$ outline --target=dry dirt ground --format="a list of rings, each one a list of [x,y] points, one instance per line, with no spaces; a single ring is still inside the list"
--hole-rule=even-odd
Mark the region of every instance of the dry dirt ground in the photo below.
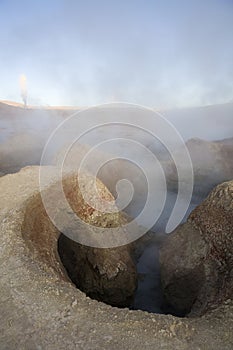
[[[22,229],[26,208],[30,203],[30,199],[38,193],[38,167],[28,167],[23,169],[18,173],[4,176],[0,178],[0,248],[1,252],[0,257],[0,289],[0,349],[35,349],[39,350],[66,349],[174,349],[232,350],[233,346],[233,300],[228,300],[213,311],[197,318],[179,318],[169,315],[150,314],[142,311],[131,311],[127,309],[114,308],[88,298],[73,285],[67,278],[63,278],[48,262],[40,260],[30,245],[26,244],[22,235]],[[53,169],[47,168],[48,175]],[[60,264],[59,258],[56,263]]]

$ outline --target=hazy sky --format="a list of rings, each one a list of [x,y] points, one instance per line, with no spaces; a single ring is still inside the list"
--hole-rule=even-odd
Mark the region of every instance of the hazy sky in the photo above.
[[[132,102],[155,107],[165,107],[199,105],[233,101],[233,0],[160,0],[107,0],[85,0],[81,1],[67,0],[0,0],[0,98],[20,101],[19,82],[20,73],[27,76],[29,103],[33,104],[66,105],[90,105],[113,101],[121,101]]]

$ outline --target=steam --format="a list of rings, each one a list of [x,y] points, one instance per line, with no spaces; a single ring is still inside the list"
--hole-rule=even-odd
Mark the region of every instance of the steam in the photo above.
[[[37,1],[26,1],[27,12],[20,1],[13,0],[14,6],[11,1],[1,1],[0,21],[1,33],[6,33],[8,40],[1,40],[0,71],[1,80],[0,89],[1,99],[17,100],[19,93],[14,80],[23,71],[30,75],[30,101],[34,100],[33,104],[42,105],[75,105],[86,106],[115,101],[131,102],[161,109],[189,106],[199,106],[232,101],[233,53],[232,37],[233,27],[233,1],[208,0],[204,1],[121,1],[69,1],[69,6],[63,1],[56,1],[56,14],[55,16],[53,2],[45,8]]]
[[[27,105],[27,81],[26,76],[22,74],[20,77],[20,85],[21,97],[23,101],[25,109]]]
[[[11,108],[0,103],[0,126],[1,130],[0,139],[0,175],[5,173],[18,171],[21,167],[32,164],[39,164],[42,151],[48,137],[65,118],[74,111],[58,109],[21,109]],[[192,108],[168,110],[162,112],[164,116],[173,123],[186,141],[191,138],[200,138],[210,140],[232,138],[233,134],[232,116],[233,112],[233,102],[223,105],[215,105],[203,108]],[[203,192],[199,192],[199,187],[206,188],[212,186],[213,180],[225,181],[228,167],[232,166],[232,159],[230,152],[218,152],[217,143],[210,143],[198,142],[196,146],[193,142],[189,144],[195,149],[194,158],[200,156],[200,161],[195,161],[199,174],[199,183],[204,186],[198,187],[198,191],[186,215],[203,199]],[[160,303],[159,286],[159,265],[157,255],[157,247],[153,245],[145,251],[139,264],[138,272],[144,276],[139,281],[138,291],[135,300],[135,308],[143,308],[149,311],[159,312],[158,308]],[[99,176],[109,188],[113,189],[119,178],[126,174],[134,185],[135,189],[135,195],[132,202],[125,210],[132,219],[143,209],[146,199],[144,194],[147,190],[143,175],[133,165],[118,161],[110,163],[100,169]],[[150,134],[143,134],[138,130],[134,130],[125,127],[122,131],[120,128],[106,128],[104,134],[113,139],[119,135],[132,139],[138,139],[156,154],[161,153],[161,159],[166,156],[156,143],[153,143]],[[176,200],[176,193],[169,190],[164,211],[153,229],[157,232],[163,232],[171,211]],[[83,135],[81,142],[91,146],[105,135],[101,135],[102,129],[94,129],[97,131]],[[26,107],[27,99],[26,76],[20,78],[21,95]],[[52,152],[50,159],[54,159],[56,154],[66,141],[61,135],[56,146]],[[132,148],[132,155],[141,158],[141,155]],[[72,132],[74,133],[84,126],[80,123]],[[220,149],[227,149],[222,147],[220,142]],[[171,176],[173,168],[171,167]],[[232,170],[229,176],[233,174]]]

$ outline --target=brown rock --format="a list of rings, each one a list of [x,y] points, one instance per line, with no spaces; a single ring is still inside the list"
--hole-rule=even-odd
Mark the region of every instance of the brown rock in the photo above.
[[[59,251],[62,262],[69,274],[69,276],[76,286],[83,291],[89,296],[93,298],[107,303],[111,305],[120,307],[129,306],[132,302],[137,283],[137,275],[135,265],[130,253],[130,247],[126,246],[115,248],[110,248],[106,249],[87,247],[70,240],[67,236],[61,235],[59,242]]]
[[[187,223],[181,225],[168,237],[163,246],[160,253],[161,273],[162,285],[164,292],[165,302],[174,308],[177,313],[184,314],[191,312],[192,315],[202,314],[208,310],[215,307],[233,295],[233,189],[233,181],[229,181],[218,186],[212,191],[205,201],[194,210],[189,217]]]
[[[92,297],[110,304],[120,306],[129,306],[133,298],[137,283],[136,267],[131,254],[131,246],[125,246],[112,249],[104,249],[84,246],[62,234],[59,240],[59,248],[60,258],[58,257],[57,248],[57,241],[60,233],[51,223],[45,211],[39,194],[33,198],[27,208],[23,228],[24,236],[29,247],[39,256],[41,261],[47,261],[62,275],[65,273],[57,262],[61,259],[66,269],[71,280],[83,291],[88,295]],[[126,222],[125,217],[120,212],[103,214],[90,206],[83,199],[76,176],[71,175],[65,178],[63,182],[64,190],[66,197],[75,213],[84,221],[88,223],[91,231],[91,226],[105,227],[117,227]],[[93,202],[101,201],[102,199],[113,200],[113,196],[98,179],[96,183],[100,195],[100,199],[92,197]],[[85,190],[90,197],[94,180],[92,176],[86,174],[82,176],[84,183]],[[57,194],[57,184],[55,183],[50,188],[52,199],[51,204],[58,203]],[[85,231],[79,233],[85,235]]]

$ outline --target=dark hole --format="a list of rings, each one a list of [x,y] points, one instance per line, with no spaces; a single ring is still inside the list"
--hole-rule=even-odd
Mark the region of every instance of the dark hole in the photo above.
[[[101,248],[94,248],[86,247],[74,242],[64,235],[62,233],[58,240],[58,250],[61,261],[66,270],[69,277],[74,284],[88,296],[99,301],[101,301],[116,307],[127,307],[132,310],[143,310],[151,313],[170,314],[181,317],[186,315],[182,312],[176,310],[164,302],[160,280],[159,253],[159,248],[160,244],[157,242],[152,242],[146,245],[143,251],[135,258],[137,270],[137,287],[133,295],[128,297],[123,298],[124,286],[114,285],[114,281],[108,285],[108,289],[104,287],[105,277],[100,278],[97,271],[93,271],[93,265],[90,263],[88,255],[92,254],[91,249],[96,253]]]

